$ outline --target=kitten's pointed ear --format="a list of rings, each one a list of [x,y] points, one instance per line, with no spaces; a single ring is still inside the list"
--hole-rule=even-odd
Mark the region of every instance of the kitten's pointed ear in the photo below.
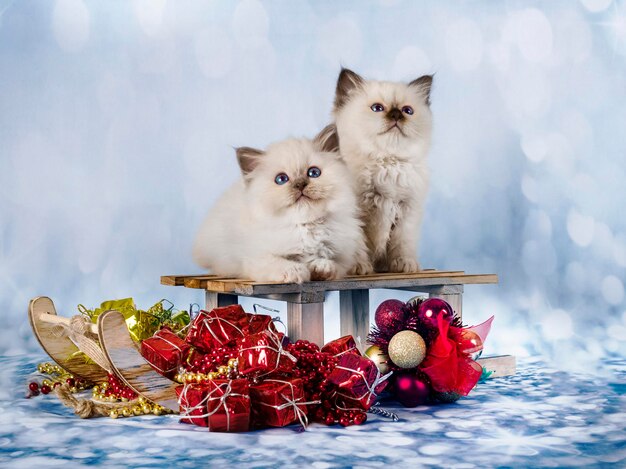
[[[430,100],[430,95],[433,78],[433,75],[425,75],[416,79],[409,83],[409,87],[410,86],[417,88],[424,98],[427,105],[430,105],[431,101]]]
[[[338,78],[335,99],[335,109],[342,107],[347,102],[349,93],[353,90],[362,87],[364,83],[364,79],[354,72],[343,67]]]
[[[263,151],[259,150],[249,147],[240,147],[236,149],[237,159],[242,172],[244,176],[248,174],[255,169],[259,162],[261,157],[264,153]]]
[[[339,151],[339,140],[336,127],[334,124],[329,124],[314,138],[313,142],[316,148],[324,152],[335,152]]]

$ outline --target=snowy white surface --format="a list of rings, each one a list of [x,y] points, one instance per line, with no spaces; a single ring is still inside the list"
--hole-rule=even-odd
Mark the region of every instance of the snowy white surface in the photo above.
[[[614,360],[604,364],[602,377],[558,371],[537,360],[522,360],[517,376],[480,382],[469,396],[454,403],[405,409],[383,402],[383,407],[396,412],[401,419],[396,422],[370,414],[366,424],[346,428],[313,424],[303,433],[295,426],[237,434],[211,433],[205,428],[179,423],[176,415],[159,417],[149,416],[114,420],[106,418],[81,420],[50,395],[23,400],[28,375],[43,356],[33,354],[0,359],[0,373],[13,382],[0,392],[0,465],[13,468],[56,467],[69,464],[81,468],[93,465],[126,468],[171,467],[298,467],[449,467],[461,468],[520,467],[623,467],[626,463],[626,360]]]
[[[626,2],[616,0],[471,2],[347,1],[156,1],[103,2],[72,0],[49,2],[0,0],[0,312],[11,325],[0,330],[0,353],[12,355],[38,349],[24,315],[29,298],[38,295],[52,296],[62,314],[73,314],[78,303],[94,306],[106,299],[132,296],[145,308],[164,296],[181,306],[202,300],[198,293],[159,286],[160,274],[198,272],[190,258],[190,245],[196,229],[210,204],[238,175],[232,146],[261,146],[290,135],[312,135],[329,121],[335,80],[341,64],[373,78],[405,80],[436,71],[432,97],[435,122],[434,143],[430,159],[434,182],[426,213],[421,258],[425,267],[499,273],[501,285],[466,288],[465,318],[472,324],[496,313],[489,351],[525,355],[541,353],[559,367],[590,369],[599,358],[626,354],[626,219],[622,209],[626,194]],[[332,298],[327,317],[328,338],[338,335],[337,298]],[[371,307],[387,296],[407,296],[374,291]]]

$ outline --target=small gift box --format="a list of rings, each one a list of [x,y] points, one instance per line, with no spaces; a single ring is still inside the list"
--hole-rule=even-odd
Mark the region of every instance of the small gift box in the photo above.
[[[382,376],[374,362],[368,358],[349,353],[341,356],[337,365],[328,377],[328,382],[336,386],[337,396],[343,400],[346,405],[361,408],[359,409],[367,410],[374,404],[378,396],[388,384],[387,378],[392,374],[390,373]]]
[[[231,305],[231,306],[215,308],[210,312],[202,310],[191,324],[186,339],[187,342],[196,347],[203,350],[208,351],[217,346],[221,346],[241,338],[247,333],[248,322],[248,318],[241,305]]]
[[[250,387],[250,392],[252,403],[253,414],[256,422],[269,426],[280,427],[286,426],[299,420],[304,427],[308,424],[307,413],[307,405],[312,404],[319,404],[320,401],[305,402],[305,397],[302,378],[292,378],[290,379],[266,379],[261,383]]]
[[[167,328],[163,328],[158,331],[150,338],[146,339],[141,342],[141,354],[158,373],[171,379],[176,373],[178,368],[185,358],[191,346]]]
[[[271,316],[262,314],[251,314],[247,313],[248,321],[248,334],[254,334],[262,332],[269,330],[272,332],[276,333],[278,332],[275,327]]]
[[[216,432],[240,432],[249,430],[251,405],[250,404],[249,382],[245,379],[221,380],[213,380],[208,382],[209,390],[207,396],[207,406],[206,411],[209,430]]]
[[[277,333],[268,330],[263,332],[246,336],[239,341],[239,347],[238,360],[239,372],[244,375],[248,375],[257,374],[261,376],[276,372],[281,373],[287,373],[293,370],[296,358],[284,349],[282,344],[283,334]]]
[[[175,390],[178,397],[181,418],[180,422],[188,423],[204,427],[208,427],[207,402],[210,389],[209,384],[187,384],[176,387]]]
[[[323,346],[321,350],[323,352],[328,353],[336,357],[349,353],[359,356],[361,355],[356,345],[354,338],[350,335],[348,335],[332,341]]]

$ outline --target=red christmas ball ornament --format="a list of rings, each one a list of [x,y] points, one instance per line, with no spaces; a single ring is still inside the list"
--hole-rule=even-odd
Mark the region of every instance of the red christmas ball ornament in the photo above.
[[[426,380],[417,375],[408,373],[406,374],[400,374],[396,377],[395,386],[395,395],[397,400],[406,407],[415,407],[426,403],[430,393],[430,387]]]
[[[430,298],[419,305],[417,313],[418,319],[423,323],[428,326],[435,328],[437,327],[437,317],[442,316],[446,321],[451,322],[454,316],[454,311],[450,305],[444,300],[437,298]]]
[[[460,333],[458,339],[462,352],[469,354],[474,354],[474,353],[482,351],[483,347],[483,342],[479,335],[475,332],[467,329],[463,329]]]
[[[375,321],[377,326],[382,330],[389,330],[399,323],[403,322],[406,317],[406,306],[404,302],[394,299],[390,299],[382,302],[377,308],[375,314]]]

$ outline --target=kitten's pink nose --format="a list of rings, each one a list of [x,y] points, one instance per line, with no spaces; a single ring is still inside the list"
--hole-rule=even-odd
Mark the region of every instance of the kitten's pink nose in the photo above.
[[[294,184],[295,189],[302,191],[308,184],[308,182],[304,180],[296,180]]]

